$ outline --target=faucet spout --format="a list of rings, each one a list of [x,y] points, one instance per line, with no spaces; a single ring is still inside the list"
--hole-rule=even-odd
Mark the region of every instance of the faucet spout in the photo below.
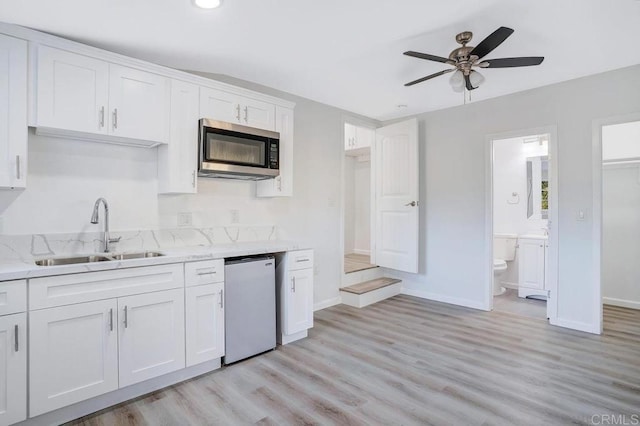
[[[101,203],[104,207],[104,213],[105,211],[104,220],[103,243],[103,250],[105,253],[109,252],[109,244],[120,241],[121,236],[115,239],[110,238],[109,231],[109,208],[107,200],[101,197],[96,200],[92,214],[90,222],[93,224],[99,224],[99,208]]]

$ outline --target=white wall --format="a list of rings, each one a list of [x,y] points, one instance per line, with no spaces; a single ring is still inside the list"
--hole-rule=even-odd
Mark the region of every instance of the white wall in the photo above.
[[[344,216],[344,251],[346,255],[354,252],[355,242],[355,225],[356,227],[355,212],[356,208],[355,205],[356,201],[355,196],[355,158],[350,156],[345,155],[344,166],[344,190],[343,194]]]
[[[599,118],[624,115],[640,111],[640,66],[635,66],[464,106],[418,115],[420,132],[421,201],[421,258],[419,274],[401,274],[406,288],[414,293],[440,300],[478,307],[484,307],[485,237],[487,135],[556,125],[558,130],[559,202],[559,223],[554,225],[558,231],[559,245],[559,277],[558,318],[561,323],[594,330],[599,312],[589,309],[597,293],[597,280],[593,266],[593,231],[592,122]],[[586,212],[585,220],[576,220],[579,209]],[[530,71],[511,69],[511,73],[525,73]],[[487,76],[488,84],[500,83]]]
[[[355,206],[354,217],[355,222],[354,231],[354,248],[357,253],[366,254],[370,254],[370,236],[371,232],[370,225],[370,218],[371,212],[370,208],[371,188],[371,164],[369,160],[363,161],[356,159],[354,166],[354,208]]]

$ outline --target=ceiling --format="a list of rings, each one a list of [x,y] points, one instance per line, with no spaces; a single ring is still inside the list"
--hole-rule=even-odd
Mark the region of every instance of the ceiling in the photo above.
[[[225,0],[219,9],[204,11],[192,6],[190,0],[0,0],[0,20],[29,27],[175,68],[223,74],[268,86],[381,120],[463,104],[463,94],[452,92],[447,75],[407,88],[403,83],[449,67],[441,64],[403,56],[402,51],[413,50],[444,56],[456,47],[455,34],[467,30],[474,31],[474,45],[500,26],[512,27],[516,32],[487,57],[546,56],[545,63],[535,68],[482,70],[487,82],[472,93],[472,102],[640,63],[640,51],[637,47],[637,29],[640,25],[640,0],[448,0],[397,0]]]

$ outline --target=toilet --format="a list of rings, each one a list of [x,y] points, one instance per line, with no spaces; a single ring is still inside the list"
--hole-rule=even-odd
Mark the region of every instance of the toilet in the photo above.
[[[517,234],[494,234],[493,247],[493,264],[494,280],[493,295],[496,296],[501,295],[506,291],[504,287],[501,286],[501,282],[504,275],[508,268],[507,262],[515,260],[517,240]]]

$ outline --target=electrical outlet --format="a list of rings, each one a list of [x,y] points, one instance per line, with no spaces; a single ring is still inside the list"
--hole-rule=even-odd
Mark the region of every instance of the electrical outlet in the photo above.
[[[231,209],[230,211],[231,219],[231,223],[235,224],[240,222],[240,215],[239,210],[235,209]]]
[[[177,218],[177,225],[181,227],[186,226],[191,226],[192,224],[192,213],[188,212],[183,212],[185,213],[178,213]]]

